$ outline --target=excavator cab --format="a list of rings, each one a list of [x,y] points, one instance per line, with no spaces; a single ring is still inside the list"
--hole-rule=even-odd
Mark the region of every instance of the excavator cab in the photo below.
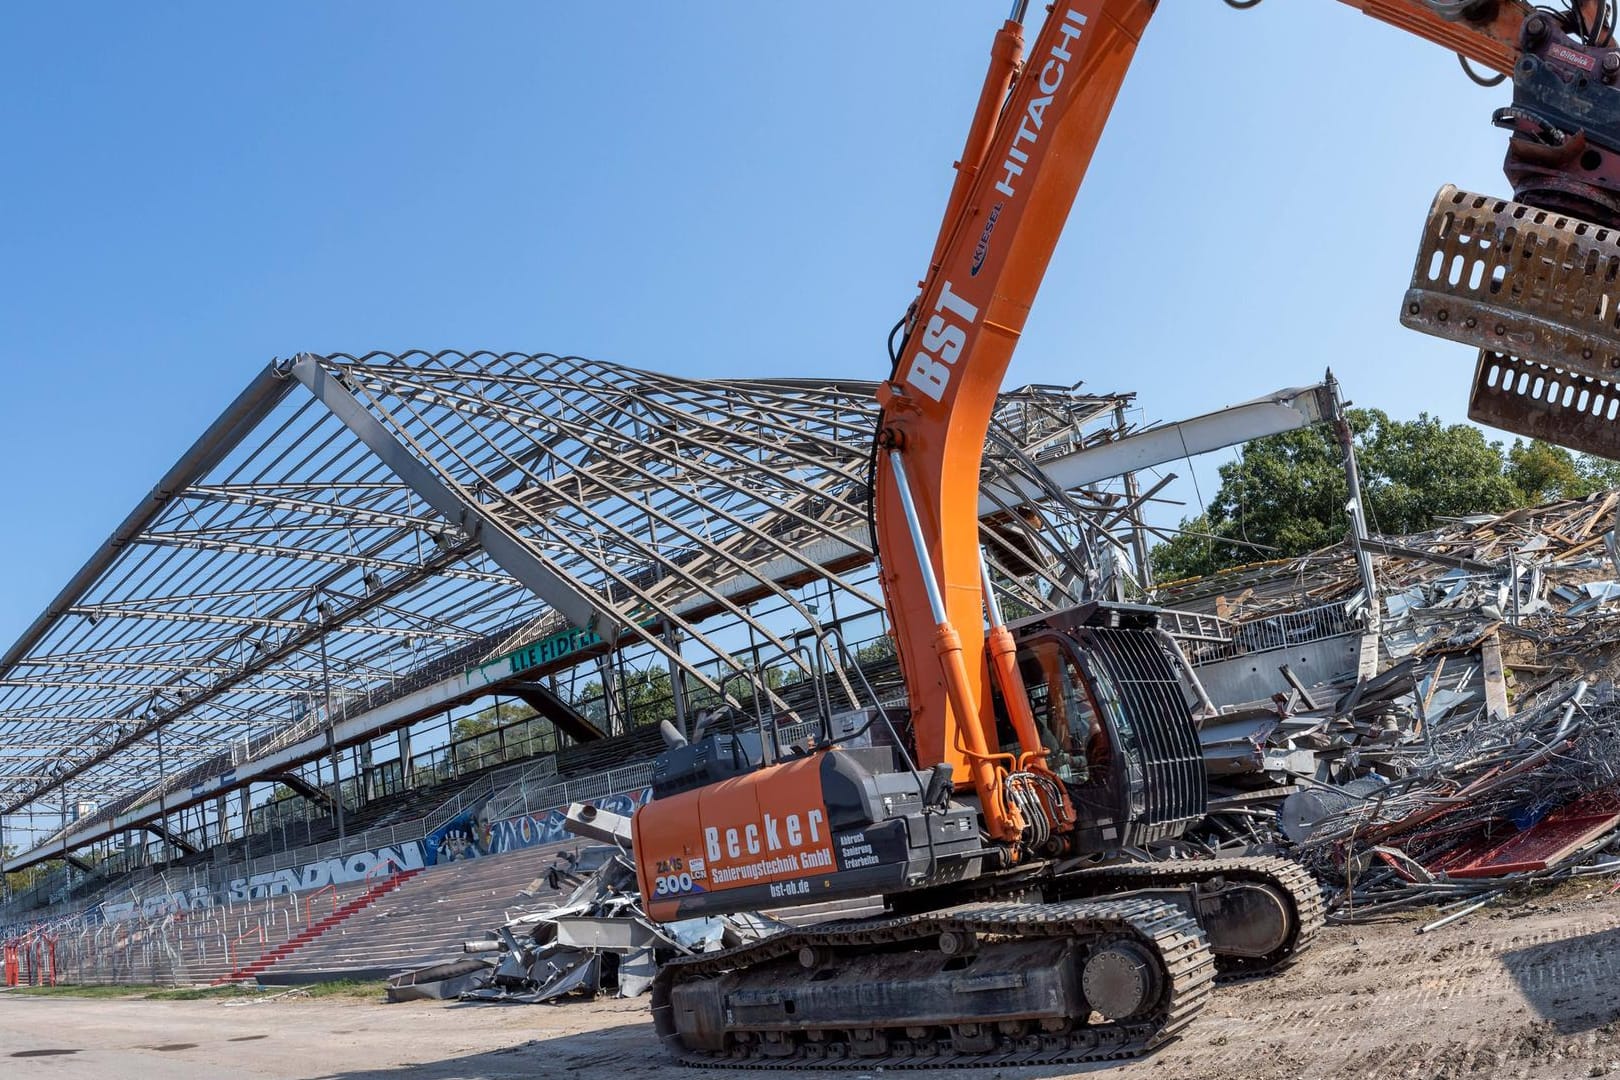
[[[1177,836],[1206,813],[1207,785],[1196,728],[1175,662],[1175,651],[1152,608],[1096,603],[1032,618],[1011,627],[1018,641],[1018,665],[1047,756],[1046,764],[1066,788],[1078,820],[1072,851],[1088,855],[1113,855],[1123,848]]]

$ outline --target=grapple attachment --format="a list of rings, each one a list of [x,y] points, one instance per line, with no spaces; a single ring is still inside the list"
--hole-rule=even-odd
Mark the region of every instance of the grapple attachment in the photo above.
[[[1620,432],[1615,431],[1620,402],[1613,384],[1620,381],[1620,231],[1512,201],[1473,194],[1448,186],[1441,190],[1431,209],[1400,321],[1410,328],[1480,348],[1468,415],[1479,422],[1607,457],[1620,457]]]
[[[1518,434],[1550,442],[1585,453],[1620,460],[1620,387],[1611,382],[1487,350],[1480,351],[1471,390],[1468,414],[1474,421]]]

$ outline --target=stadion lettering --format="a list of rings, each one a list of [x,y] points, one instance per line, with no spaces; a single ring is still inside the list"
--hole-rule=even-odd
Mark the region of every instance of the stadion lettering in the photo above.
[[[275,871],[234,879],[225,884],[218,895],[208,886],[198,886],[189,890],[155,895],[142,900],[101,904],[100,917],[109,922],[124,921],[138,916],[150,918],[166,914],[208,908],[227,901],[240,901],[300,892],[336,884],[341,885],[362,881],[371,875],[382,876],[403,871],[421,869],[425,865],[422,844],[417,840],[393,847],[383,847]]]
[[[380,877],[404,871],[422,869],[425,865],[421,841],[412,841],[395,847],[381,847],[373,851],[363,851],[307,864],[298,868],[289,868],[232,880],[226,886],[227,898],[234,901],[260,898],[361,881],[374,874]]]

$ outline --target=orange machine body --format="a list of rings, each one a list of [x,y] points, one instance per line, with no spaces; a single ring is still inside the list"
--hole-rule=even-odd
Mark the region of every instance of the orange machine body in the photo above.
[[[922,537],[945,603],[948,626],[960,641],[960,662],[932,613],[893,471],[879,454],[874,496],[882,584],[912,709],[918,764],[949,762],[960,783],[972,781],[992,836],[1015,840],[1017,829],[1002,804],[999,782],[1010,762],[983,757],[996,743],[985,635],[978,524],[979,478],[983,448],[997,393],[1059,236],[1143,32],[1158,5],[1156,0],[1061,0],[1052,6],[987,139],[979,133],[987,102],[980,102],[925,281],[892,377],[881,388],[880,444],[902,452]],[[1344,0],[1367,13],[1500,70],[1511,70],[1528,3],[1503,3],[1480,22],[1448,22],[1417,0]],[[1008,29],[999,33],[984,94],[997,87]],[[1024,755],[1039,755],[1039,745],[1020,745]]]
[[[1153,5],[1147,0],[1075,0],[1055,5],[1036,39],[980,162],[973,162],[974,180],[955,217],[942,223],[939,263],[926,281],[892,379],[881,389],[883,441],[902,453],[920,529],[933,565],[920,567],[893,472],[880,454],[874,495],[881,579],[908,690],[919,765],[950,762],[960,782],[973,778],[992,834],[1006,839],[993,772],[973,759],[975,746],[997,745],[986,658],[978,522],[979,477],[984,443],[999,387],[1068,213]],[[916,585],[927,571],[940,583],[949,625],[958,633],[968,693],[952,693],[950,668],[937,661],[939,628],[925,591]]]
[[[915,767],[949,766],[956,786],[971,785],[985,835],[1016,862],[1024,820],[1003,794],[1009,771],[1044,772],[1044,750],[1034,738],[1011,655],[988,656],[978,519],[979,479],[984,444],[1001,382],[1074,199],[1157,0],[1057,0],[1026,56],[1017,22],[1001,27],[934,249],[891,376],[882,386],[873,499],[882,588],[908,693]],[[634,827],[638,873],[650,915],[667,920],[694,909],[717,910],[715,892],[736,893],[729,910],[810,902],[834,888],[838,844],[809,827],[829,814],[814,755],[659,799],[638,811]],[[1502,72],[1515,67],[1521,30],[1537,9],[1522,0],[1502,0],[1454,21],[1443,18],[1421,0],[1342,0],[1363,12]],[[1018,755],[1000,754],[992,682],[1002,690],[1020,746]],[[915,529],[909,524],[890,454],[898,454],[915,514]],[[1074,822],[1069,809],[1049,805],[1055,831]],[[935,612],[924,583],[936,584],[944,612]],[[800,823],[789,840],[784,822]]]
[[[816,758],[804,758],[658,800],[636,813],[633,828],[639,886],[650,917],[664,922],[696,909],[693,899],[716,890],[748,890],[775,902],[758,906],[779,906],[800,900],[798,888],[808,893],[820,872],[830,872],[834,865],[831,832]],[[795,882],[793,896],[772,885]]]

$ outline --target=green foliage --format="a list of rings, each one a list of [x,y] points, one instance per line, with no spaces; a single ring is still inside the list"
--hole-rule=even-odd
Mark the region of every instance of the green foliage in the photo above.
[[[1580,475],[1573,455],[1566,449],[1537,439],[1527,444],[1518,439],[1509,451],[1506,474],[1524,499],[1531,504],[1586,494],[1584,481]]]
[[[1534,505],[1564,499],[1583,498],[1593,493],[1620,487],[1620,462],[1571,452],[1565,448],[1539,440],[1528,442],[1517,439],[1508,452],[1507,476],[1520,493],[1523,504]]]
[[[1349,410],[1369,527],[1375,534],[1398,535],[1431,529],[1440,517],[1502,512],[1517,507],[1584,495],[1620,484],[1620,464],[1579,455],[1541,441],[1517,441],[1507,450],[1468,424],[1446,425],[1425,413],[1410,421],[1396,421],[1378,409]],[[1241,563],[1302,554],[1343,540],[1348,532],[1348,490],[1339,447],[1330,426],[1318,425],[1251,442],[1241,457],[1220,467],[1221,486],[1204,514],[1182,521],[1179,534],[1151,551],[1155,576],[1162,581],[1202,575]]]
[[[625,672],[615,687],[615,711],[624,703],[629,705],[632,725],[637,726],[660,723],[663,719],[673,719],[675,711],[671,681],[668,671],[656,667],[642,670]],[[608,706],[603,697],[602,683],[594,680],[583,687],[573,704],[586,719],[599,727],[607,725]]]
[[[20,986],[10,992],[22,995],[40,997],[64,997],[98,999],[137,998],[150,1001],[184,1001],[252,997],[263,997],[272,992],[279,994],[295,993],[299,996],[312,998],[337,997],[381,1001],[386,990],[386,983],[382,980],[367,981],[344,979],[310,984],[292,991],[279,987],[235,984],[213,987],[164,988],[148,984],[108,985],[85,985],[61,984],[54,986]]]
[[[625,673],[621,688],[623,699],[628,702],[632,724],[636,726],[655,725],[666,719],[673,719],[675,715],[671,678],[667,670],[650,668]]]
[[[338,997],[366,1000],[380,1001],[384,999],[387,987],[386,980],[371,980],[340,979],[310,984],[303,988],[309,998]]]
[[[503,701],[457,720],[453,729],[453,741],[472,738],[493,732],[498,728],[532,717],[535,710],[520,702]]]
[[[896,656],[893,638],[886,634],[856,648],[856,661],[863,666],[876,663]]]
[[[466,769],[480,768],[499,759],[503,753],[509,758],[557,748],[555,733],[550,721],[538,717],[534,709],[521,701],[499,701],[493,705],[457,720],[453,728],[454,755],[458,767]]]
[[[30,890],[44,877],[63,864],[59,859],[38,864],[6,875],[6,884],[13,896]],[[0,851],[0,858],[9,858],[19,853],[15,846],[7,844]]]
[[[62,997],[106,999],[150,996],[160,992],[160,988],[149,984],[123,985],[85,985],[59,984],[52,986],[19,986],[8,992],[24,996],[45,997]]]

